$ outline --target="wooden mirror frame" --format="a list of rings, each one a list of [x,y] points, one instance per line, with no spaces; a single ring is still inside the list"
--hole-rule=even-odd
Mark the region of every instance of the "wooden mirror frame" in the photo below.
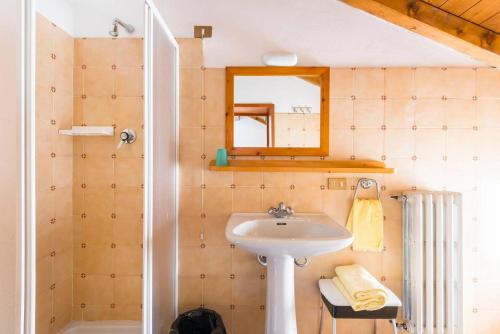
[[[229,155],[254,156],[329,156],[329,97],[330,71],[329,67],[226,67],[226,146]],[[234,147],[234,76],[307,76],[309,75],[319,75],[321,79],[320,93],[321,91],[320,114],[320,147],[303,147],[305,148],[294,147]]]

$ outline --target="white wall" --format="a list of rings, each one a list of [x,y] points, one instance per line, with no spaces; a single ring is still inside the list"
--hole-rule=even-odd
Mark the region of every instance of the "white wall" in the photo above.
[[[241,117],[240,119],[234,121],[234,147],[267,147],[267,129],[265,125],[260,123],[255,120],[248,117]]]
[[[47,18],[69,34],[74,36],[75,32],[75,17],[73,5],[67,0],[36,0],[36,10],[41,14]]]
[[[261,59],[262,54],[273,51],[284,52],[295,52],[298,56],[299,65],[308,66],[357,67],[406,67],[429,66],[441,67],[460,66],[484,66],[484,64],[446,46],[356,9],[338,0],[304,0],[300,1],[280,0],[162,0],[166,9],[166,18],[173,32],[176,37],[193,37],[193,24],[212,25],[214,29],[212,38],[205,40],[204,58],[206,68],[233,66],[262,66]]]
[[[112,22],[116,17],[127,23],[132,24],[135,28],[134,33],[128,34],[121,27],[119,37],[142,37],[144,33],[144,0],[37,0],[37,10],[42,14],[74,37],[111,37],[108,33],[112,26]]]
[[[20,157],[21,91],[21,62],[22,0],[0,0],[0,48],[2,52],[0,59],[0,88],[2,100],[2,105],[0,111],[0,128],[3,144],[0,160],[0,252],[0,333],[19,333],[19,279],[20,275],[19,254],[19,229],[21,225],[20,216]]]
[[[235,79],[234,99],[235,103],[274,103],[276,113],[292,113],[292,106],[307,106],[312,107],[312,113],[319,113],[321,96],[320,91],[320,87],[312,84],[299,78],[291,76],[270,76],[266,77],[258,76],[236,76]]]

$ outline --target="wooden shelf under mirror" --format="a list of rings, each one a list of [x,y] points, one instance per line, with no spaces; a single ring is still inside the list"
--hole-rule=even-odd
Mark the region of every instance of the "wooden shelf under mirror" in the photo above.
[[[215,160],[212,160],[209,165],[209,170],[214,171],[228,171],[251,172],[282,172],[337,173],[347,174],[351,173],[364,174],[393,174],[395,169],[386,167],[385,163],[378,161],[360,160],[338,161],[318,160],[314,161],[310,160],[230,160],[228,166],[215,166]]]

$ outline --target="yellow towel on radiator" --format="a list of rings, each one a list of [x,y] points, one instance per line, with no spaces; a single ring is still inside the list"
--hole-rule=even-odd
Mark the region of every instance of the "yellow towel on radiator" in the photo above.
[[[383,248],[383,212],[381,202],[376,199],[363,199],[355,198],[349,216],[346,226],[347,229],[353,234],[354,240],[352,244],[352,249],[358,251],[367,251],[380,252]]]
[[[384,286],[379,282],[363,267],[355,264],[355,265],[340,266],[335,269],[337,276],[333,278],[333,282],[348,301],[354,311],[361,311],[365,310],[370,311],[377,310],[384,307],[387,301],[388,296]]]

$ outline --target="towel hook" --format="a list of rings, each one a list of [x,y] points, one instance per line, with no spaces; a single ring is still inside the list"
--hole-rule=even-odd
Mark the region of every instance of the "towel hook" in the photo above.
[[[376,187],[377,199],[380,200],[380,193],[378,183],[375,179],[363,178],[362,178],[358,180],[355,190],[354,195],[354,199],[356,198],[359,187],[360,187],[366,190],[374,186],[375,185]]]

